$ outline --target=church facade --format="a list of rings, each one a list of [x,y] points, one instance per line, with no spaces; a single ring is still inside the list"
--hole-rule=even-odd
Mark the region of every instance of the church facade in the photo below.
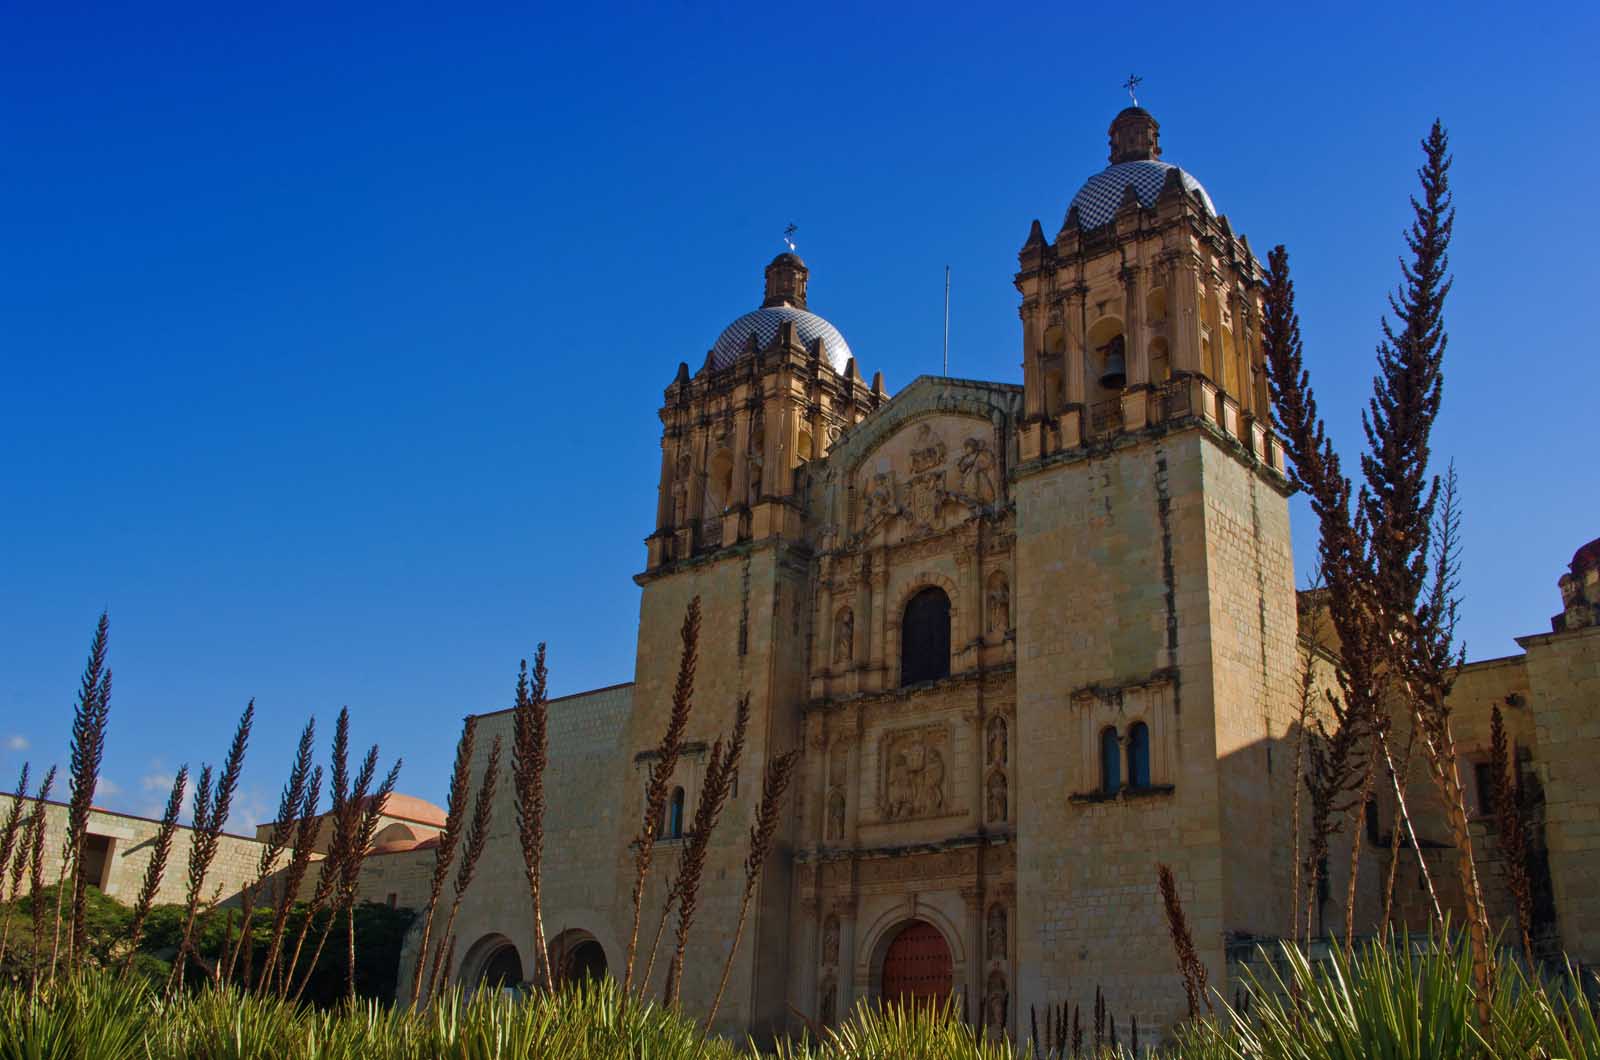
[[[552,702],[543,920],[555,963],[567,972],[620,974],[630,930],[633,852],[648,771],[667,720],[686,605],[697,596],[703,609],[694,710],[643,912],[643,963],[714,739],[731,729],[736,702],[748,696],[753,714],[740,778],[711,849],[681,991],[686,1009],[704,1009],[715,991],[738,909],[747,839],[768,760],[796,748],[802,763],[721,1010],[720,1029],[761,1034],[838,1022],[857,1001],[954,993],[970,1021],[1025,1037],[1030,1006],[1090,1004],[1098,988],[1119,1018],[1137,1017],[1152,1039],[1182,1014],[1184,996],[1155,883],[1157,862],[1173,867],[1196,945],[1219,985],[1244,942],[1289,935],[1295,735],[1302,666],[1317,655],[1295,587],[1283,449],[1273,434],[1259,342],[1263,266],[1191,174],[1162,160],[1155,118],[1129,107],[1110,127],[1110,164],[1082,185],[1052,238],[1035,222],[1019,254],[1022,384],[923,376],[891,397],[877,374],[869,382],[841,333],[807,306],[808,266],[788,252],[766,266],[763,303],[727,327],[694,373],[684,364],[663,394],[657,523],[648,537],[633,682]],[[468,982],[532,975],[532,923],[507,779],[492,839],[458,922],[452,974]],[[411,897],[431,866],[431,851],[373,857],[363,884],[366,894]],[[1600,711],[1600,672],[1575,667],[1566,708],[1575,718]],[[478,770],[495,733],[510,737],[510,715],[481,715]],[[1600,659],[1600,630],[1576,622],[1566,636]],[[1332,909],[1344,896],[1335,854]],[[1360,889],[1369,915],[1377,882]]]

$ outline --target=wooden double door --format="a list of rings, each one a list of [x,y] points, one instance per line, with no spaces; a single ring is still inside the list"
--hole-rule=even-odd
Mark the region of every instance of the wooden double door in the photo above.
[[[925,921],[917,920],[906,924],[892,940],[884,957],[880,995],[885,1002],[926,1006],[944,1003],[953,990],[953,962],[950,948],[937,928]]]

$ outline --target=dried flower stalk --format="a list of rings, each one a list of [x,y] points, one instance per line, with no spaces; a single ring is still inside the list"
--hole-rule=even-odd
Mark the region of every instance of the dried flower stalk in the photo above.
[[[127,940],[128,951],[124,963],[124,972],[131,969],[145,924],[159,889],[170,854],[188,781],[188,767],[185,763],[178,770],[171,788],[136,900]]]
[[[463,854],[454,883],[454,895],[429,976],[427,996],[430,1001],[440,986],[441,978],[448,970],[454,951],[453,927],[465,893],[473,880],[476,867],[486,846],[493,817],[494,798],[502,753],[502,740],[497,734],[491,745],[484,774],[473,804],[473,813],[467,829]]]
[[[745,879],[735,931],[716,991],[705,1022],[705,1029],[709,1033],[724,994],[747,919],[749,908],[765,861],[770,853],[780,819],[780,810],[783,798],[791,782],[799,760],[799,750],[790,750],[768,761],[763,783],[762,797],[757,810],[756,820],[750,830],[749,848],[745,861]]]
[[[111,672],[105,665],[108,640],[108,615],[103,612],[99,618],[82,676],[73,718],[70,757],[68,821],[58,885],[71,873],[71,923],[67,943],[66,963],[69,969],[75,967],[76,955],[84,943],[84,924],[87,881],[80,870],[88,822],[103,756],[111,687]],[[57,916],[49,973],[53,979],[56,970],[63,889],[58,889],[56,898]]]
[[[1513,896],[1525,959],[1533,963],[1531,936],[1533,902],[1526,838],[1520,811],[1517,785],[1513,779],[1518,767],[1509,751],[1501,708],[1496,704],[1491,711],[1491,759],[1494,776],[1493,796],[1500,842],[1506,867],[1508,884]]]
[[[553,987],[542,918],[542,857],[545,805],[544,774],[548,761],[548,727],[546,645],[540,642],[536,650],[531,684],[526,660],[522,662],[516,687],[512,761],[519,843],[522,852],[532,907],[534,930],[534,982],[548,991]]]
[[[30,763],[24,762],[3,828],[0,832],[0,906],[5,906],[0,917],[0,964],[2,966],[9,934],[11,907],[5,900],[5,876],[8,868],[12,867],[12,854],[15,849],[16,857],[10,900],[15,901],[23,869],[26,863],[28,831],[24,826],[32,820],[24,821],[23,810],[27,797]],[[16,843],[20,835],[22,843]]]
[[[465,720],[457,748],[450,784],[445,825],[438,838],[428,900],[424,911],[420,941],[413,971],[410,1001],[414,1007],[418,1002],[435,913],[465,824],[470,801],[471,761],[475,745],[477,717],[469,715]]]
[[[1182,906],[1174,875],[1170,867],[1164,864],[1158,864],[1158,881],[1169,929],[1184,982],[1189,1017],[1193,1020],[1198,1014],[1198,1003],[1203,1000],[1208,1012],[1214,1011],[1208,993],[1208,974],[1204,964],[1197,955]]]
[[[690,601],[681,631],[682,653],[668,724],[650,771],[641,828],[636,842],[634,883],[631,896],[632,922],[621,993],[627,996],[632,988],[643,896],[671,777],[675,770],[692,705],[701,612],[700,598],[696,596]]]

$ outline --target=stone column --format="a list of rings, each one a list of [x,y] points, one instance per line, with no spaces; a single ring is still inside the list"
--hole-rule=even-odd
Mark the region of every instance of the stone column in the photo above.
[[[985,926],[983,922],[984,895],[981,883],[983,850],[980,846],[977,855],[980,864],[978,880],[973,886],[963,888],[960,893],[967,916],[965,929],[968,941],[966,948],[968,955],[966,981],[963,985],[967,995],[968,1015],[980,1029],[984,1027],[984,997],[987,961]]]
[[[823,920],[822,910],[823,904],[820,895],[814,894],[799,901],[800,915],[796,920],[795,936],[797,943],[794,961],[796,994],[794,1005],[810,1019],[815,1019],[819,985],[820,938]]]
[[[832,911],[838,916],[840,925],[840,961],[838,970],[839,988],[837,1012],[841,1018],[850,1011],[859,997],[869,996],[871,990],[870,984],[864,980],[870,973],[870,968],[864,968],[865,956],[856,953],[857,940],[856,921],[857,917],[858,897],[853,893],[835,900]],[[858,971],[863,981],[857,982]]]
[[[1087,329],[1086,310],[1088,287],[1080,282],[1068,289],[1065,317],[1066,331],[1066,349],[1064,357],[1065,398],[1068,408],[1084,406],[1086,399],[1087,352],[1085,348]],[[1064,444],[1076,444],[1074,440],[1064,440]]]
[[[888,632],[890,603],[887,598],[888,576],[888,549],[886,545],[877,554],[870,577],[870,588],[874,621],[875,642],[871,648],[878,675],[876,688],[880,690],[892,687],[898,682],[898,659],[889,658]]]
[[[658,489],[658,509],[656,521],[656,531],[666,530],[672,523],[672,495],[671,490],[672,468],[672,448],[669,437],[664,433],[661,440],[661,466]]]
[[[1148,343],[1145,324],[1143,269],[1140,265],[1130,264],[1122,269],[1120,275],[1124,291],[1124,334],[1127,363],[1127,385],[1131,387],[1141,386],[1149,382]]]
[[[750,410],[741,406],[735,413],[733,472],[728,501],[729,507],[740,508],[745,506],[749,498],[748,465]]]
[[[1045,405],[1043,395],[1044,382],[1040,364],[1040,355],[1042,348],[1042,332],[1038,300],[1036,296],[1024,299],[1018,311],[1023,327],[1023,357],[1025,401],[1025,419],[1034,420],[1043,414]]]
[[[847,755],[844,788],[846,796],[845,840],[852,847],[858,846],[862,806],[873,795],[868,789],[862,767],[862,746],[861,719],[859,707],[851,710],[852,728],[848,735],[840,737],[846,740],[845,751]]]
[[[1169,295],[1169,358],[1174,374],[1201,372],[1200,345],[1201,311],[1199,290],[1201,261],[1195,254],[1183,254],[1175,262],[1171,273],[1173,282]]]

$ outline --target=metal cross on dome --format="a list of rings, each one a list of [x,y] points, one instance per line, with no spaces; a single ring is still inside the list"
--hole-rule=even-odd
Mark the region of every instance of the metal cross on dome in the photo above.
[[[1136,89],[1143,79],[1136,75],[1130,74],[1127,80],[1122,86],[1128,91],[1133,106],[1137,107],[1138,103],[1136,93]]]
[[[794,234],[798,231],[798,226],[791,222],[785,227],[782,238],[791,253],[796,252],[796,245],[793,238]]]

